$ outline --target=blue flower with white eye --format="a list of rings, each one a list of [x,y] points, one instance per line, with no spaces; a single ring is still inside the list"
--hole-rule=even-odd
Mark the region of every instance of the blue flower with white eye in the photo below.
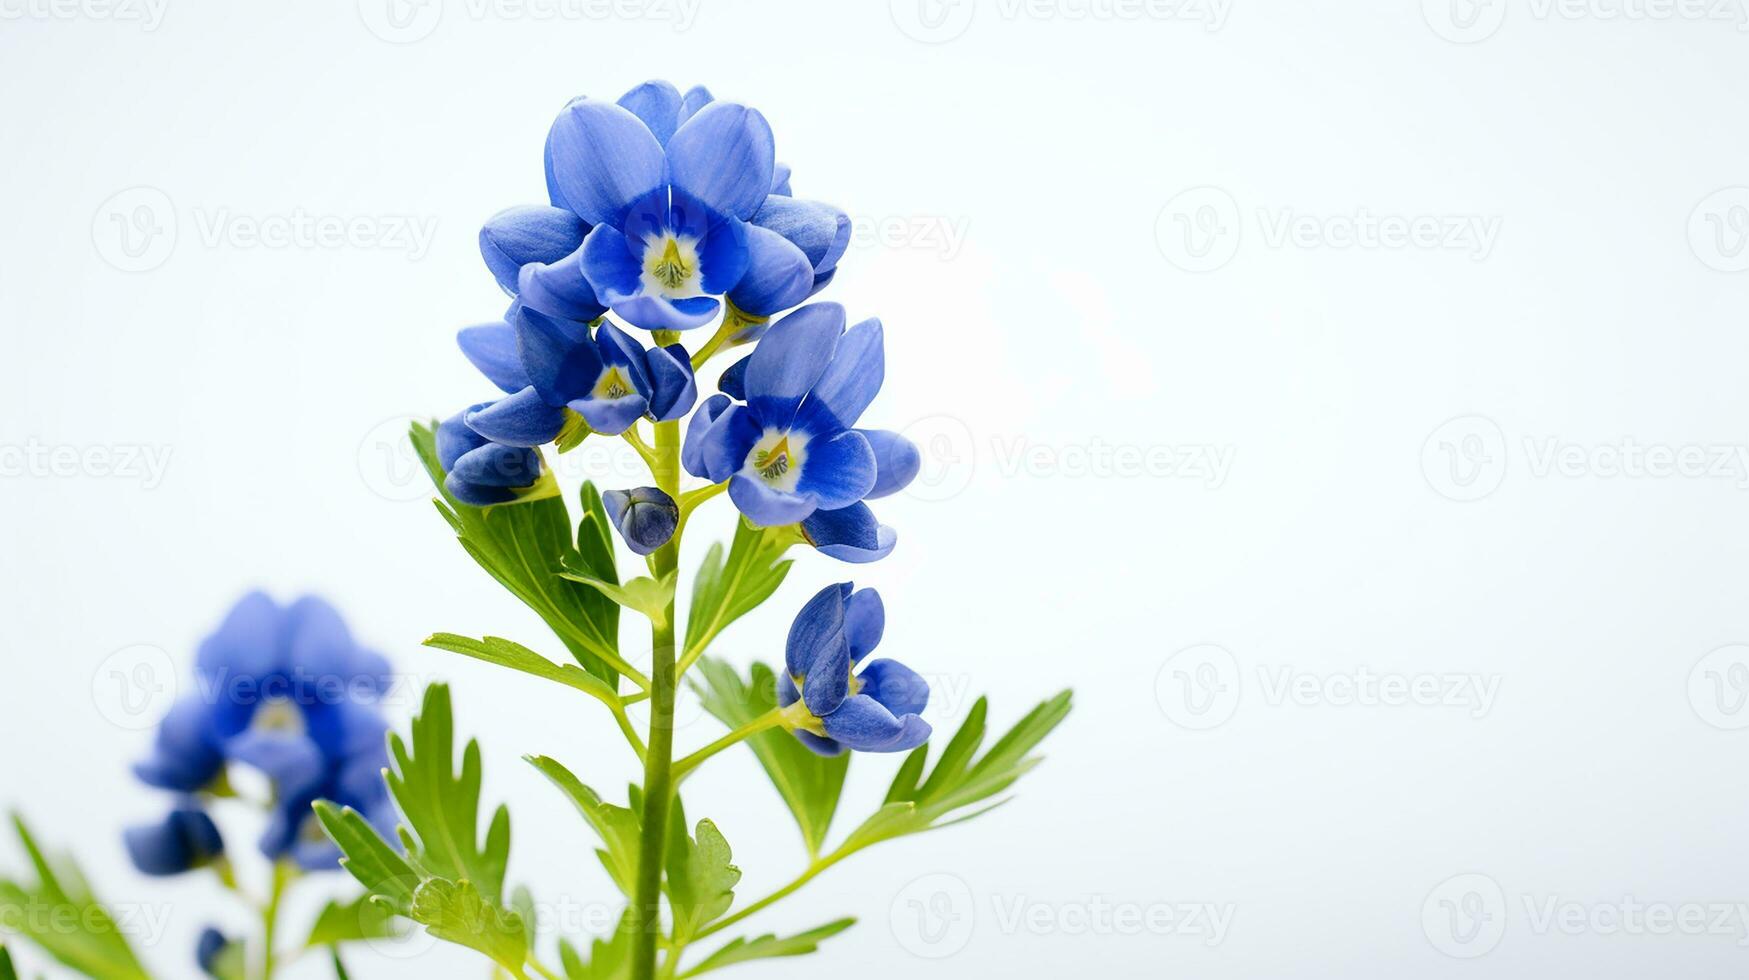
[[[652,554],[671,539],[679,524],[679,507],[669,494],[656,487],[640,487],[629,491],[615,490],[601,494],[605,512],[629,547],[640,556]]]
[[[851,582],[827,586],[805,604],[792,624],[786,646],[786,670],[779,684],[779,705],[786,708],[803,701],[809,717],[794,732],[810,748],[823,755],[837,755],[846,749],[871,752],[905,752],[921,745],[931,736],[931,726],[920,717],[928,702],[929,688],[921,676],[897,662],[883,659],[861,664],[879,643],[884,629],[884,607],[875,589],[854,590]]]
[[[543,471],[539,452],[531,448],[498,444],[481,435],[467,424],[467,418],[495,404],[480,403],[440,423],[436,432],[436,448],[440,466],[445,474],[444,490],[459,502],[476,507],[485,507],[512,502],[532,495],[542,483]]]
[[[646,349],[617,326],[603,321],[592,331],[588,323],[548,316],[519,303],[511,308],[508,321],[465,328],[458,335],[458,344],[470,361],[509,396],[466,412],[464,422],[487,440],[507,446],[535,447],[556,439],[566,425],[567,409],[579,413],[594,431],[609,435],[622,434],[643,416],[662,422],[683,417],[696,403],[696,384],[689,354],[680,344]]]
[[[712,396],[693,418],[682,449],[682,462],[689,472],[717,483],[728,481],[731,500],[754,524],[766,527],[799,524],[821,550],[848,560],[874,560],[891,550],[894,534],[874,521],[862,500],[897,491],[916,474],[917,449],[897,433],[852,428],[880,388],[884,372],[881,323],[871,318],[845,331],[845,310],[833,303],[804,306],[775,323],[750,356],[727,371],[721,386],[732,396]]]
[[[206,865],[222,857],[224,849],[220,832],[208,814],[191,798],[184,798],[161,822],[130,827],[124,831],[123,839],[130,858],[138,870],[152,876],[176,875]]]

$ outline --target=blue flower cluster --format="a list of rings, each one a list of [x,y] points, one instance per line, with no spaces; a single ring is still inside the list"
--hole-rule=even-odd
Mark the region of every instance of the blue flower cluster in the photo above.
[[[271,791],[268,825],[258,845],[267,858],[291,860],[307,870],[334,868],[340,852],[323,836],[310,808],[317,798],[356,808],[382,827],[391,828],[395,816],[380,774],[386,762],[386,723],[377,706],[390,681],[387,660],[357,643],[336,609],[319,598],[305,597],[283,607],[258,591],[242,598],[198,649],[194,691],[175,702],[157,730],[151,754],[133,768],[141,781],[177,794],[170,813],[162,822],[128,828],[123,837],[136,867],[151,875],[177,874],[222,858],[222,838],[205,805],[212,797],[232,794],[229,765],[236,762],[264,774]]]

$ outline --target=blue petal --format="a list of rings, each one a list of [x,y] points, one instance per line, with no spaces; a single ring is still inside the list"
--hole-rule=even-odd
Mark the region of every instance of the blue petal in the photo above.
[[[530,384],[518,354],[515,329],[506,321],[467,327],[458,332],[457,343],[468,360],[494,384],[507,393],[515,393]]]
[[[746,226],[746,249],[749,259],[745,273],[729,292],[728,299],[740,310],[758,316],[769,316],[801,303],[810,293],[815,273],[802,250],[776,232],[756,225]]]
[[[656,347],[647,352],[651,389],[649,413],[657,421],[668,421],[682,418],[692,409],[697,399],[697,386],[689,354],[682,345],[675,344],[664,347]]]
[[[630,491],[614,490],[602,494],[602,502],[607,515],[632,551],[640,555],[652,554],[671,539],[678,525],[679,513],[676,503],[666,492],[654,487],[640,487]]]
[[[854,592],[845,603],[845,630],[852,661],[860,661],[877,647],[883,635],[885,618],[884,605],[879,594],[875,589],[870,588]]]
[[[527,308],[552,317],[583,322],[593,321],[605,314],[606,308],[598,299],[583,270],[584,250],[580,247],[568,255],[550,264],[532,263],[522,268],[518,284],[520,302]]]
[[[585,99],[571,103],[560,113],[550,133],[553,179],[568,206],[591,225],[618,222],[627,206],[663,183],[664,159],[662,145],[638,117],[616,104]]]
[[[581,414],[594,431],[611,436],[622,434],[646,414],[649,408],[648,400],[640,394],[631,394],[617,399],[579,399],[570,403],[570,407]]]
[[[671,183],[718,212],[744,219],[752,216],[768,196],[774,168],[774,144],[770,126],[757,110],[733,103],[714,102],[699,110],[679,128],[666,148]]]
[[[752,220],[754,225],[770,229],[796,245],[808,258],[815,274],[824,274],[833,271],[848,248],[852,233],[852,222],[845,213],[825,203],[798,200],[775,195],[768,197]]]
[[[223,852],[222,838],[216,826],[206,812],[185,804],[172,811],[159,823],[129,827],[123,832],[124,843],[135,866],[146,875],[160,876],[178,874],[206,863]]]
[[[484,402],[475,405],[443,421],[438,427],[436,433],[436,447],[441,468],[446,473],[452,469],[456,460],[465,453],[486,444],[488,440],[467,426],[466,419],[469,414],[488,407],[493,402]]]
[[[530,486],[538,479],[540,472],[540,456],[533,449],[494,444],[489,444],[463,455],[456,463],[451,475],[462,481],[479,486],[515,488]]]
[[[781,526],[798,523],[814,512],[818,505],[813,497],[776,490],[759,481],[737,473],[730,479],[729,497],[753,525],[761,527]]]
[[[545,181],[550,203],[554,206],[575,212],[576,211],[565,198],[559,187],[555,172],[553,154],[553,133],[550,129],[545,141],[544,150],[544,159]],[[579,96],[567,102],[566,107],[586,100],[584,96]]]
[[[687,330],[702,326],[714,320],[720,304],[718,300],[705,296],[673,300],[656,296],[642,295],[611,303],[613,311],[632,325],[649,330]]]
[[[706,87],[699,85],[688,90],[682,98],[678,120],[681,125],[687,121],[701,109],[714,101],[714,97]]]
[[[647,398],[652,390],[647,368],[647,355],[643,347],[622,330],[610,323],[604,323],[597,332],[595,340],[604,364],[619,368],[627,374],[637,392]]]
[[[206,927],[199,936],[196,949],[197,965],[210,976],[217,977],[218,958],[225,948],[230,945],[229,940],[215,928]]]
[[[479,233],[479,246],[485,263],[499,284],[508,293],[516,295],[521,267],[531,263],[553,263],[574,251],[581,245],[589,227],[568,209],[549,206],[518,206],[501,211],[488,220]]]
[[[681,94],[671,83],[660,80],[651,80],[629,91],[618,100],[618,104],[634,114],[641,120],[661,144],[665,145],[678,125],[682,99]]]
[[[843,335],[834,351],[829,365],[816,383],[796,416],[794,428],[813,433],[830,433],[853,426],[880,389],[884,379],[883,330],[879,319],[869,319],[853,327]]]
[[[641,243],[635,243],[616,228],[603,225],[593,229],[583,244],[581,260],[582,273],[598,299],[611,306],[642,291]]]
[[[488,441],[514,447],[537,447],[557,439],[565,421],[565,408],[550,406],[531,385],[517,393],[494,402],[479,410],[466,413],[465,420],[467,426]]]
[[[921,714],[927,705],[930,692],[928,682],[909,668],[891,659],[880,659],[868,663],[857,676],[863,685],[860,693],[872,698],[898,717]]]
[[[444,485],[446,492],[458,502],[476,507],[484,507],[511,502],[516,499],[516,494],[510,488],[481,486],[461,480],[452,473],[445,478]]]
[[[790,196],[792,192],[790,186],[791,166],[777,161],[774,165],[773,178],[769,193],[773,195]]]
[[[832,637],[843,631],[846,599],[852,594],[853,583],[838,583],[826,586],[809,599],[798,611],[787,634],[785,654],[786,674],[793,676],[806,676]]]
[[[699,460],[702,464],[706,478],[716,484],[728,480],[743,467],[748,454],[761,436],[762,430],[752,412],[745,405],[731,405],[719,414],[714,422],[701,438]]]
[[[766,427],[788,430],[802,400],[826,371],[846,319],[843,307],[833,303],[819,303],[800,308],[775,323],[751,354],[746,376],[746,399]]]
[[[872,697],[860,694],[845,700],[838,710],[821,718],[827,735],[853,750],[873,752],[895,752],[912,750],[927,741],[931,733],[930,725],[914,714],[896,717]]]
[[[838,271],[835,267],[832,270],[816,275],[811,295],[817,294],[833,281]]]
[[[227,746],[233,758],[262,772],[271,780],[277,797],[292,796],[313,791],[324,777],[324,758],[320,749],[312,739],[301,735],[278,731],[250,729],[231,740]]]
[[[796,730],[793,734],[808,748],[818,755],[829,757],[841,755],[848,750],[845,746],[828,738],[824,738],[802,730]]]
[[[861,502],[836,510],[818,510],[801,522],[801,530],[807,541],[823,554],[841,561],[856,563],[869,563],[886,557],[896,545],[896,533],[892,528],[879,524],[870,508]]]
[[[742,401],[746,401],[745,380],[748,365],[751,355],[734,363],[721,374],[718,384],[719,390],[733,398]]]
[[[152,755],[133,766],[133,771],[143,782],[160,788],[184,792],[194,792],[212,782],[224,768],[224,756],[212,739],[210,707],[201,697],[189,696],[175,702],[162,720],[155,736]]]
[[[229,677],[259,678],[282,668],[284,664],[280,640],[282,613],[277,604],[264,593],[257,591],[246,595],[231,608],[218,629],[201,643],[197,656],[197,670],[207,678],[221,681]]]
[[[681,460],[686,471],[695,477],[708,478],[704,457],[704,444],[706,434],[714,422],[731,403],[731,399],[726,395],[716,394],[705,400],[689,422],[682,445]]]
[[[814,439],[807,443],[800,476],[796,484],[796,494],[813,497],[820,509],[834,510],[846,507],[861,500],[874,485],[876,478],[876,465],[873,451],[864,437],[857,431],[845,431],[826,439]]]
[[[587,391],[601,372],[601,359],[585,325],[566,320],[550,318],[530,309],[518,308],[512,321],[517,328],[519,355],[533,385],[549,405],[561,405]]]
[[[801,690],[808,711],[816,717],[823,718],[839,708],[849,696],[850,661],[848,644],[841,629],[821,639],[805,677]]]
[[[301,677],[331,677],[350,680],[349,674],[356,662],[357,644],[339,611],[328,602],[316,596],[304,596],[292,603],[285,613],[285,634],[287,638],[289,661]]]
[[[745,277],[753,257],[750,251],[749,226],[733,217],[710,221],[704,234],[696,243],[699,260],[699,288],[709,294],[720,295],[732,289]],[[681,195],[677,189],[676,200]]]
[[[906,437],[887,430],[857,429],[869,442],[874,451],[877,468],[877,482],[864,499],[875,499],[889,495],[905,488],[917,476],[921,466],[921,456],[918,447]]]

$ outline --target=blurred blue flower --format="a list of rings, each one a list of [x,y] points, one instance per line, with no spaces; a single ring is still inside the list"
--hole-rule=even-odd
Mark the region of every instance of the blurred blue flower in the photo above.
[[[894,660],[875,660],[854,671],[879,643],[884,629],[884,607],[875,589],[854,590],[851,582],[827,586],[806,603],[793,621],[786,645],[786,669],[779,683],[779,705],[785,708],[803,701],[810,720],[794,732],[806,745],[822,755],[836,755],[847,749],[872,752],[911,751],[929,739],[932,727],[919,716],[928,703],[929,687],[922,677]]]
[[[124,844],[133,863],[143,873],[155,876],[174,875],[204,866],[221,857],[224,849],[220,831],[195,799],[183,799],[160,822],[129,827],[123,833]]]
[[[197,941],[196,954],[197,963],[202,971],[208,975],[216,978],[220,977],[220,967],[219,958],[231,944],[227,937],[216,928],[209,926],[203,929]]]

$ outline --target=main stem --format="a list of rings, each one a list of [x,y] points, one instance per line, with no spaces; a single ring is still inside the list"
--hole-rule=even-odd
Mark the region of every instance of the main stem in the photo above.
[[[657,942],[660,931],[660,887],[672,790],[673,725],[676,682],[675,602],[671,594],[663,624],[652,628],[652,646],[650,722],[645,757],[644,798],[637,881],[633,909],[634,943],[633,980],[654,980],[657,960]],[[652,469],[658,487],[672,498],[679,499],[679,422],[671,421],[655,423]],[[679,532],[654,554],[653,572],[659,582],[678,565]]]

